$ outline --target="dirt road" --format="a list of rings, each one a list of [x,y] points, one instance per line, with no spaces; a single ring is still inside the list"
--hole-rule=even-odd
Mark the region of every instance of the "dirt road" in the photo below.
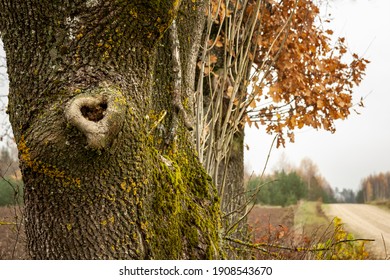
[[[323,208],[327,215],[332,218],[337,215],[345,223],[346,227],[350,232],[354,233],[355,237],[375,239],[370,246],[377,256],[382,259],[386,257],[386,252],[383,240],[384,239],[387,249],[388,258],[390,254],[390,212],[371,205],[357,204],[329,204]]]

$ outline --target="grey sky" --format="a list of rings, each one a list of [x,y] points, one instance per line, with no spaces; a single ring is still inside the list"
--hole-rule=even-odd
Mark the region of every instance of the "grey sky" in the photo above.
[[[390,1],[382,0],[360,0],[356,1],[346,0],[331,1],[331,6],[327,8],[327,12],[332,14],[333,21],[330,26],[335,31],[334,36],[345,37],[350,50],[370,60],[364,81],[355,91],[357,100],[361,97],[365,97],[365,108],[357,108],[361,115],[352,113],[346,121],[336,121],[336,134],[307,128],[296,131],[295,143],[287,143],[286,148],[273,149],[267,169],[268,173],[278,168],[277,164],[282,154],[292,164],[298,166],[303,157],[310,157],[317,165],[321,173],[333,187],[358,189],[361,179],[371,174],[390,171],[390,112],[389,108],[390,100],[390,90],[387,84],[390,80],[390,71],[388,70],[390,61],[390,18],[387,14],[390,10]],[[258,173],[262,170],[273,138],[264,133],[264,130],[246,130],[246,142],[251,149],[245,153],[245,161],[248,170]]]

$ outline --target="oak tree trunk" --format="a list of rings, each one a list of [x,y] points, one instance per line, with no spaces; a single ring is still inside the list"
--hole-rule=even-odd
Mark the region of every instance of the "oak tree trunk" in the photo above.
[[[180,110],[173,105],[177,73],[173,72],[172,43],[169,34],[172,21],[176,17],[180,44],[181,72],[181,101],[185,110],[191,115],[196,61],[202,29],[203,1],[184,1],[164,0],[159,1],[83,0],[0,0],[0,30],[5,45],[10,83],[9,102],[9,114],[18,148],[25,187],[26,230],[30,257],[36,259],[182,259],[223,258],[220,242],[220,212],[217,192],[194,153],[193,141]]]

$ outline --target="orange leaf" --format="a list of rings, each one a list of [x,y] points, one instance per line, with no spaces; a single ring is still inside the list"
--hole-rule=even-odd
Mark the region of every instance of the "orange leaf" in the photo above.
[[[317,107],[318,109],[322,109],[324,106],[324,102],[321,100],[317,100]]]
[[[325,31],[327,34],[332,35],[334,32],[331,30],[329,29]]]
[[[217,62],[218,58],[216,55],[210,55],[209,59],[209,63],[211,64],[215,64]]]
[[[253,108],[253,109],[257,107],[256,101],[255,100],[251,100],[253,101],[249,104],[249,107]]]

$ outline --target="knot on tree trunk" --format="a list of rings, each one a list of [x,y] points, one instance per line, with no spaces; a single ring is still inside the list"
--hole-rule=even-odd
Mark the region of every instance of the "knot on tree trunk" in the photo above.
[[[65,116],[68,122],[74,126],[85,135],[89,147],[96,150],[108,148],[121,130],[123,123],[126,104],[126,100],[122,94],[118,89],[106,86],[81,93],[76,96],[67,103],[65,110]]]

